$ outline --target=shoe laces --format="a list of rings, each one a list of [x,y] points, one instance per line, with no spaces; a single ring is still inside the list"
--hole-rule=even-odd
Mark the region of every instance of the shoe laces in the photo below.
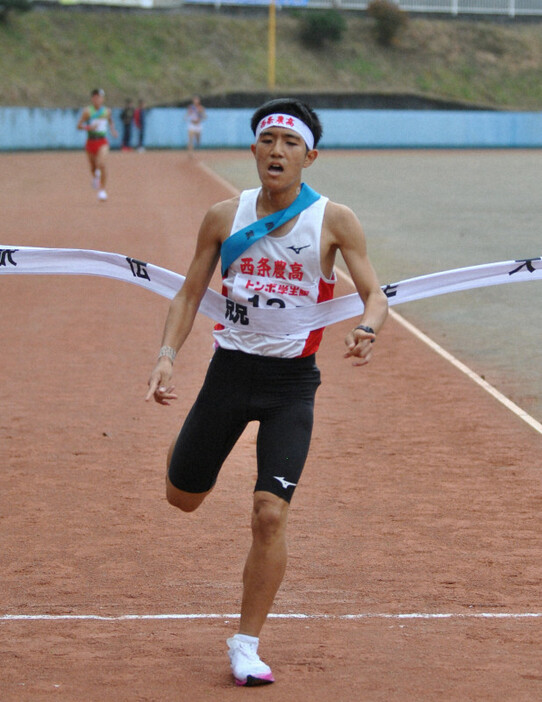
[[[258,655],[256,646],[246,642],[236,642],[235,649],[246,659],[251,662],[260,662],[260,659]]]

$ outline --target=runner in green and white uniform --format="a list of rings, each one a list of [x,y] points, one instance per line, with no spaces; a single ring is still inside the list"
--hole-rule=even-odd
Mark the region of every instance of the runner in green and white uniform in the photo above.
[[[87,131],[87,140],[85,148],[87,153],[91,170],[93,187],[98,190],[98,200],[103,201],[107,200],[107,194],[105,189],[106,177],[105,161],[109,150],[109,143],[107,137],[108,126],[115,138],[117,133],[113,122],[110,109],[103,104],[105,95],[103,89],[94,89],[91,94],[92,103],[83,110],[77,126],[78,129]]]

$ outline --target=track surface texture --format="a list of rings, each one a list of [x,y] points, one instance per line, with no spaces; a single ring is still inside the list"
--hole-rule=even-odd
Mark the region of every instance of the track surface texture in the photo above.
[[[63,700],[72,702],[225,701],[246,697],[285,702],[532,701],[542,699],[542,618],[507,616],[541,612],[542,437],[390,318],[379,337],[370,366],[355,369],[341,357],[349,321],[328,328],[318,358],[324,382],[318,392],[314,439],[305,471],[291,506],[288,571],[274,608],[274,614],[306,614],[306,618],[271,618],[264,628],[260,651],[278,679],[274,685],[251,691],[234,688],[224,641],[235,630],[241,592],[241,571],[249,545],[256,428],[250,426],[224,467],[214,492],[197,512],[184,516],[166,504],[164,493],[165,450],[197,394],[211,353],[211,321],[200,316],[176,364],[177,404],[167,408],[143,402],[148,376],[154,363],[168,302],[139,288],[100,278],[5,276],[0,279],[1,330],[0,421],[0,573],[0,699],[4,702]],[[121,253],[186,273],[200,220],[210,204],[232,193],[200,160],[230,172],[238,185],[246,157],[207,153],[189,161],[184,153],[112,153],[108,203],[98,203],[90,187],[84,153],[0,155],[1,242],[8,244],[101,249]],[[101,615],[108,620],[7,619],[5,615]],[[210,619],[116,619],[125,615],[220,614]],[[339,177],[352,155],[329,154],[329,178]],[[379,271],[381,281],[430,271]],[[446,618],[399,618],[399,614],[452,614]],[[343,280],[337,294],[352,291]]]

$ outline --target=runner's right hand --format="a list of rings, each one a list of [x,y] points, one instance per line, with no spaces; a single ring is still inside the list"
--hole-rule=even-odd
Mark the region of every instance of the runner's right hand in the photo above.
[[[178,397],[174,392],[174,387],[171,383],[173,372],[173,366],[170,360],[166,357],[161,357],[158,361],[148,381],[149,389],[144,401],[150,400],[153,396],[157,403],[164,405],[170,405],[170,400],[174,400]]]

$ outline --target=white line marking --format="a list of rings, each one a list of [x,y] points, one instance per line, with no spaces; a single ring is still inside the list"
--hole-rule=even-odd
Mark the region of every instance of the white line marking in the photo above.
[[[426,620],[449,619],[533,619],[542,618],[542,612],[476,612],[454,613],[368,613],[340,614],[274,613],[269,614],[267,618],[289,620],[331,620],[329,621],[376,619],[401,620],[421,619]],[[151,620],[210,620],[214,619],[227,620],[241,618],[239,613],[178,614],[174,613],[167,614],[127,614],[121,615],[69,614],[59,615],[37,614],[32,615],[16,614],[8,614],[0,615],[0,621],[6,622],[13,621],[134,621]]]
[[[503,405],[539,433],[542,434],[542,424],[535,419],[524,410],[508,398],[464,364],[396,312],[390,309],[390,316],[433,350],[472,380]]]
[[[417,338],[463,373],[482,388],[495,399],[529,425],[529,426],[542,435],[542,424],[473,371],[467,365],[463,363],[411,323],[394,310],[390,308],[389,315]],[[340,268],[337,268],[337,274],[354,287],[354,283],[348,274]]]
[[[200,169],[213,178],[217,181],[235,197],[240,194],[240,190],[231,183],[221,176],[215,171],[202,161],[198,161],[197,164]]]

